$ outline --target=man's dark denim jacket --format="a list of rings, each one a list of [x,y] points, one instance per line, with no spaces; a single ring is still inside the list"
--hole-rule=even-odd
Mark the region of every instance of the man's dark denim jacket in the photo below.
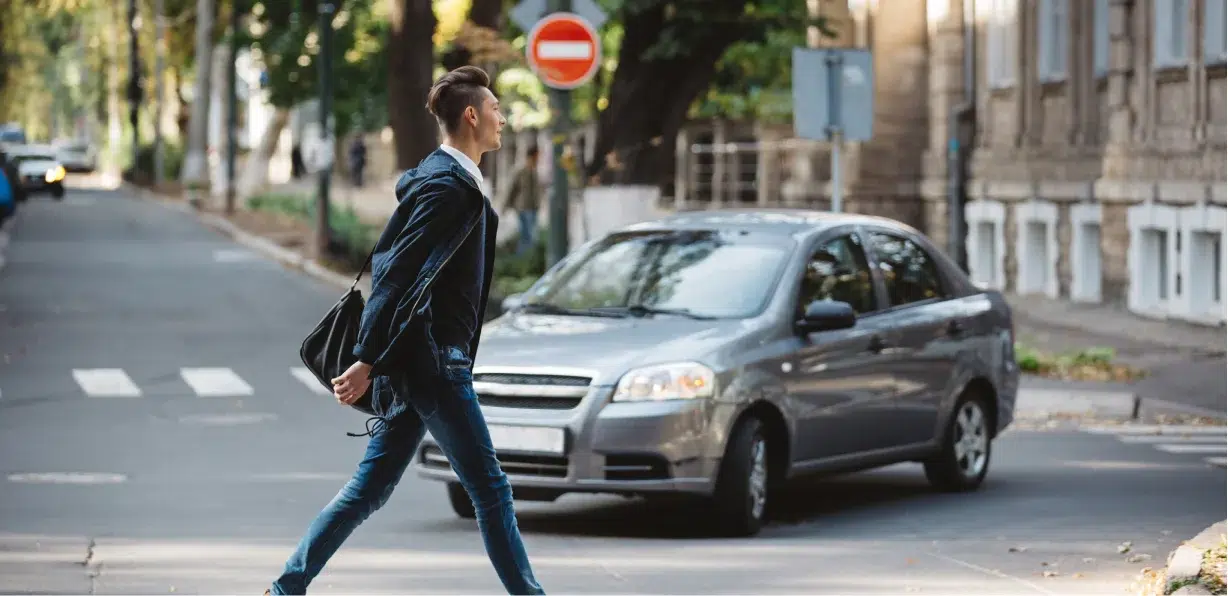
[[[373,365],[369,376],[374,380],[373,414],[386,420],[406,409],[405,395],[391,387],[403,386],[403,381],[440,376],[443,372],[440,351],[430,333],[429,304],[432,296],[448,296],[449,288],[435,285],[439,272],[483,218],[487,218],[486,235],[486,265],[479,306],[478,321],[482,320],[488,298],[493,269],[497,216],[475,181],[456,160],[441,149],[436,149],[415,168],[407,170],[399,179],[395,188],[398,205],[377,242],[371,265],[372,290],[366,305],[353,354],[361,361]],[[471,364],[475,360],[481,332],[480,323],[466,352]],[[397,383],[378,382],[380,377],[398,376]]]

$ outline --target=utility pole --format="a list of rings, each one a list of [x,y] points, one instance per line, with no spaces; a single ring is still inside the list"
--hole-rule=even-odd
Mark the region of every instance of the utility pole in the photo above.
[[[242,0],[232,0],[230,30],[230,50],[228,60],[227,82],[228,96],[227,119],[227,151],[225,211],[228,214],[233,214],[235,207],[235,164],[237,149],[237,137],[236,133],[237,119],[237,76],[236,69],[241,7]]]
[[[155,46],[156,50],[155,71],[154,161],[154,179],[156,187],[160,187],[164,180],[164,153],[162,127],[162,123],[164,104],[164,92],[163,83],[165,64],[166,40],[166,29],[164,0],[155,0]]]
[[[329,218],[330,196],[330,178],[333,161],[331,144],[333,140],[329,128],[332,98],[332,42],[333,32],[332,25],[335,6],[332,0],[326,0],[320,5],[319,18],[320,57],[319,66],[320,100],[319,105],[321,151],[329,158],[322,159],[320,164],[316,229],[317,243],[317,257],[322,257],[327,254],[331,236]]]
[[[138,41],[137,0],[129,0],[128,7],[129,50],[130,54],[128,95],[129,103],[129,117],[132,128],[132,170],[135,175],[137,170],[140,144],[139,125],[139,105],[142,98]]]
[[[569,215],[569,179],[562,162],[564,150],[568,143],[568,134],[571,128],[571,93],[569,89],[550,89],[549,97],[551,101],[553,142],[552,165],[553,165],[552,190],[549,206],[549,235],[547,241],[546,269],[551,267],[567,255],[568,249]],[[550,0],[549,13],[568,12],[572,11],[571,0]]]

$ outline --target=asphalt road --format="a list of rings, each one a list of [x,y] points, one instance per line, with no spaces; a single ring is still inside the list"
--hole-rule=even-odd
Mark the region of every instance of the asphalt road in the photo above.
[[[40,198],[22,207],[0,277],[0,593],[260,593],[268,586],[314,514],[331,499],[357,463],[366,442],[343,433],[362,429],[363,419],[295,378],[299,340],[342,292],[248,252],[199,224],[191,214],[116,193],[73,190],[62,204]],[[1157,566],[1180,541],[1224,517],[1224,469],[1206,464],[1203,447],[1161,450],[1166,444],[1206,445],[1177,437],[1156,441],[1088,431],[1014,431],[998,440],[989,482],[976,494],[946,495],[930,492],[918,465],[905,465],[808,484],[785,493],[783,515],[756,539],[711,539],[685,508],[604,497],[565,497],[554,504],[520,503],[520,522],[541,582],[552,593],[1121,593],[1142,567]],[[441,488],[409,473],[387,505],[359,529],[311,588],[318,593],[501,593],[473,523],[453,517]],[[1223,429],[1206,439],[1223,447]]]

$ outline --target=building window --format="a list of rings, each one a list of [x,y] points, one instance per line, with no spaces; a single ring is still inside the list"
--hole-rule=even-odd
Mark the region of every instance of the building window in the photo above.
[[[1228,53],[1228,41],[1225,34],[1227,14],[1226,9],[1227,0],[1203,0],[1203,53],[1206,64],[1224,64]]]
[[[1107,74],[1110,46],[1110,9],[1109,0],[1095,0],[1093,7],[1093,68],[1095,76],[1100,77]]]
[[[1018,48],[1018,0],[988,0],[988,6],[986,10],[987,81],[990,86],[996,88],[1009,87],[1015,83],[1016,59]]]
[[[1157,68],[1184,66],[1189,58],[1189,23],[1190,5],[1189,0],[1166,0],[1161,2],[1154,2],[1153,39],[1153,61]]]
[[[1037,63],[1039,79],[1044,82],[1064,80],[1066,76],[1069,44],[1069,7],[1068,0],[1041,0],[1039,4],[1038,27],[1039,58]]]

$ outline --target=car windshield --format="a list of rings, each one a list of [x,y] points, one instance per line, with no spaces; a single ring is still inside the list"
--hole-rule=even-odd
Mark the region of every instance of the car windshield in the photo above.
[[[13,157],[13,162],[18,163],[32,161],[55,161],[54,157],[50,155],[38,154],[24,154]]]
[[[603,239],[542,279],[525,301],[526,308],[567,313],[620,313],[637,316],[664,312],[700,318],[738,318],[752,316],[760,312],[774,288],[793,241],[787,237],[701,230],[655,230],[615,233]]]

